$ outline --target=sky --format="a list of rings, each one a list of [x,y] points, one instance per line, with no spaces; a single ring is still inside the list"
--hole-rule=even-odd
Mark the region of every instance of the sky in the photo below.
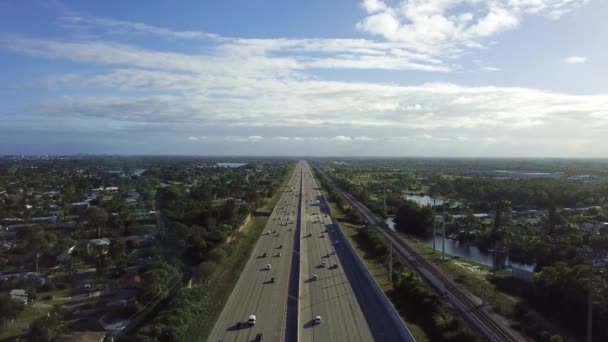
[[[512,157],[608,157],[608,20],[608,0],[313,0],[131,1],[3,0],[0,9],[0,154],[117,154],[359,156]]]

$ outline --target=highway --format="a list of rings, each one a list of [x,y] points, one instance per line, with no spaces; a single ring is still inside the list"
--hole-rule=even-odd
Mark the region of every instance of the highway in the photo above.
[[[478,299],[467,290],[455,282],[447,275],[429,262],[404,241],[396,233],[384,228],[383,221],[350,194],[337,186],[328,176],[324,177],[337,190],[368,224],[380,232],[389,242],[393,247],[398,256],[420,275],[456,309],[486,341],[524,341],[524,337],[512,329],[504,318],[493,314],[490,307],[480,305]]]
[[[357,267],[352,264],[343,264],[340,249],[340,242],[336,244],[337,235],[330,216],[308,166],[305,166],[303,175],[301,243],[300,286],[298,324],[299,342],[320,341],[373,341],[372,333],[343,267]],[[316,315],[321,317],[321,323],[313,322]]]
[[[298,163],[283,194],[272,212],[264,232],[258,241],[238,281],[208,338],[208,342],[250,341],[254,340],[257,334],[263,334],[263,341],[283,341],[287,339],[287,319],[288,293],[289,283],[298,281],[289,277],[297,276],[297,272],[291,272],[294,252],[294,240],[299,239],[298,208],[300,201],[301,177],[304,163]],[[257,320],[255,325],[251,326],[245,323],[250,315],[256,315]],[[267,264],[271,264],[271,270],[266,269]],[[236,327],[239,322],[244,324],[240,327]]]
[[[374,297],[374,291],[381,291],[376,283],[365,277],[366,270],[353,252],[347,249],[345,238],[338,230],[307,163],[302,161],[298,163],[286,189],[272,212],[267,225],[208,338],[208,342],[255,341],[257,334],[263,334],[263,341],[299,341],[303,342],[344,341],[414,341],[392,307],[383,305]],[[255,315],[257,319],[254,325],[247,324],[249,315]],[[321,317],[321,323],[313,321],[317,315]],[[272,269],[265,269],[269,263]]]

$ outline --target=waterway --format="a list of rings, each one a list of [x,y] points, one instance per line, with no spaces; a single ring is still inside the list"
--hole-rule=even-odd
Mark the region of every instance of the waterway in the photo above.
[[[445,241],[445,253],[455,256],[489,266],[494,267],[494,258],[492,253],[483,251],[476,246],[464,244],[454,239],[446,238]],[[512,266],[530,271],[534,270],[535,265],[531,264],[523,264],[510,261],[508,257],[504,261],[503,267],[510,267]],[[435,242],[435,246],[437,251],[441,252],[442,248],[442,239],[440,235],[437,235]],[[389,229],[395,231],[395,224],[393,218],[389,218],[385,221]],[[432,247],[433,245],[433,237],[424,241],[427,246]]]

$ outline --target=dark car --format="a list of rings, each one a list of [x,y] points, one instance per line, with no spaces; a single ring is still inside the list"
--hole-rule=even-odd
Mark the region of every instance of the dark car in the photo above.
[[[263,341],[263,334],[260,333],[256,335],[255,340],[257,342]]]

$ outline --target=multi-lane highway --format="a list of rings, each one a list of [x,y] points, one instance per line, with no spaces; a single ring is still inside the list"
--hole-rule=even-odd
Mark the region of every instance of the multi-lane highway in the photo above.
[[[308,166],[305,166],[302,182],[302,207],[300,289],[299,313],[298,317],[299,341],[305,342],[312,341],[373,341],[373,337],[362,310],[345,273],[344,266],[340,260],[340,241],[336,239],[336,234],[334,225]],[[314,322],[317,315],[321,318],[320,322]]]
[[[298,163],[288,185],[270,216],[266,229],[258,241],[248,262],[211,333],[208,338],[209,342],[248,341],[254,340],[258,334],[262,334],[264,341],[286,341],[288,293],[290,278],[295,273],[291,272],[295,238],[299,240],[298,231],[298,207],[300,202],[301,177],[304,164]],[[250,325],[246,323],[250,315],[256,315],[255,325]],[[269,264],[271,269],[266,269]]]
[[[414,341],[391,304],[383,304],[375,295],[382,293],[370,276],[365,276],[366,270],[354,252],[346,248],[348,243],[333,220],[307,163],[302,161],[298,163],[288,185],[274,209],[268,223],[209,337],[208,342],[249,341],[316,341]],[[256,317],[255,325],[247,322],[252,314]]]

